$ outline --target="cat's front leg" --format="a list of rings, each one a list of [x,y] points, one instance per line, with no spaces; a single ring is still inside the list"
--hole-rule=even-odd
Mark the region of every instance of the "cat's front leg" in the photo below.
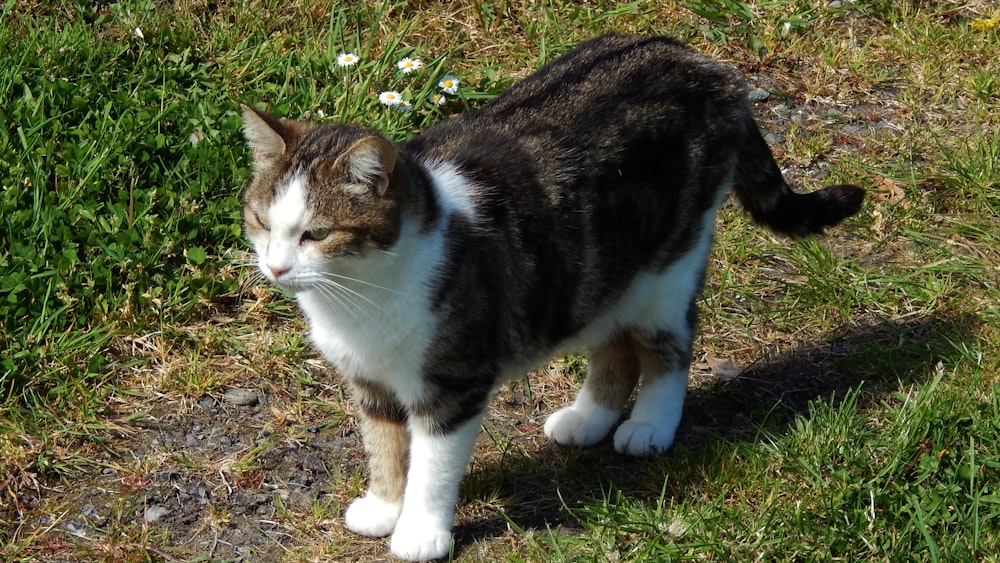
[[[431,425],[411,420],[411,455],[403,509],[391,539],[390,549],[394,555],[407,561],[420,561],[443,558],[448,555],[451,548],[452,528],[460,483],[471,455],[480,424],[480,416],[475,416],[445,433],[436,432]]]
[[[393,533],[403,507],[409,440],[405,411],[389,393],[376,384],[352,380],[352,397],[358,408],[358,420],[367,457],[369,473],[369,487],[366,495],[353,501],[344,514],[345,526],[354,533],[371,537],[384,537]]]

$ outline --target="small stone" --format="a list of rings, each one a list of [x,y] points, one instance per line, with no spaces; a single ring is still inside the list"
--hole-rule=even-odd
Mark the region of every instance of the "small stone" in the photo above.
[[[204,395],[199,401],[199,405],[203,408],[208,409],[215,406],[216,402],[215,398],[209,395]]]
[[[298,474],[289,479],[289,485],[293,486],[297,488],[305,488],[311,485],[312,479],[308,475],[302,474]]]
[[[192,434],[188,433],[185,437],[185,441],[188,447],[194,448],[198,446],[199,442],[197,438]]]
[[[153,475],[153,481],[162,483],[167,482],[178,475],[177,471],[169,470],[158,472]]]
[[[226,401],[237,405],[246,406],[250,406],[258,404],[260,400],[258,395],[255,393],[250,391],[239,389],[230,389],[225,392],[224,397]]]
[[[72,518],[66,522],[65,526],[65,530],[71,534],[75,536],[79,536],[81,537],[86,535],[86,523],[76,518]]]
[[[207,493],[207,489],[203,486],[198,484],[189,484],[184,486],[184,490],[189,494],[193,496],[200,498],[205,498]]]
[[[154,523],[161,519],[169,514],[169,510],[163,506],[156,505],[148,507],[145,512],[145,518],[148,523]]]
[[[768,91],[761,88],[754,88],[747,93],[747,99],[751,102],[761,102],[766,100],[770,97],[770,93]]]
[[[232,445],[232,441],[229,437],[225,436],[223,436],[219,438],[219,444],[224,447],[228,447]]]
[[[784,142],[785,138],[783,135],[777,134],[772,132],[768,132],[764,137],[765,141],[770,145],[780,144],[780,143]]]
[[[326,472],[326,467],[323,461],[318,456],[309,454],[302,461],[301,467],[304,470],[312,473],[321,474]]]

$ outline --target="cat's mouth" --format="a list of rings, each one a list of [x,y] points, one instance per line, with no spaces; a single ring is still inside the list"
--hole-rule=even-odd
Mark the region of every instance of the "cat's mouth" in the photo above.
[[[282,290],[294,294],[302,291],[308,288],[293,272],[281,272],[280,275],[276,275],[272,272],[267,271],[263,271],[263,275],[268,282]]]

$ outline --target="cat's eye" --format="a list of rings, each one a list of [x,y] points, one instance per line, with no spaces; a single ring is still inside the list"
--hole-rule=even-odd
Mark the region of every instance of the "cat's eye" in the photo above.
[[[253,215],[255,219],[260,225],[263,229],[270,231],[270,226],[267,220],[258,213],[253,211]]]
[[[330,235],[331,229],[325,227],[323,228],[318,228],[312,229],[305,231],[302,237],[303,240],[314,241],[321,241],[325,239]]]

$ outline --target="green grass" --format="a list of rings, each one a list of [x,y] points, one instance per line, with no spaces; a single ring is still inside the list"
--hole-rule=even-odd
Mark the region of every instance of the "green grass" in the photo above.
[[[676,448],[662,458],[624,461],[604,447],[580,452],[541,445],[540,421],[571,393],[584,364],[575,356],[530,380],[514,382],[501,394],[463,490],[457,559],[467,561],[817,560],[926,561],[996,560],[1000,549],[1000,409],[997,350],[1000,337],[1000,130],[1000,46],[996,29],[975,29],[969,18],[991,18],[997,8],[987,1],[958,6],[859,0],[835,9],[820,0],[640,2],[379,2],[339,5],[317,1],[42,3],[11,0],[0,7],[0,291],[0,552],[5,560],[174,561],[211,556],[177,543],[168,530],[138,525],[142,493],[160,470],[221,475],[252,490],[269,471],[259,467],[270,449],[350,427],[350,405],[307,344],[294,305],[256,280],[241,230],[240,193],[249,176],[249,158],[240,136],[240,101],[286,117],[366,123],[400,140],[484,102],[518,78],[588,37],[605,30],[670,34],[735,64],[773,93],[758,109],[763,127],[786,137],[774,148],[793,183],[808,188],[846,180],[871,188],[863,212],[824,238],[790,243],[755,227],[734,207],[724,208],[701,309],[703,318],[689,403]],[[274,396],[265,440],[227,466],[174,451],[136,461],[129,448],[160,422],[165,404],[188,416],[200,398],[230,386],[256,386]],[[331,473],[331,492],[305,507],[274,497],[281,559],[368,558],[385,554],[384,544],[350,536],[335,523],[346,501],[363,488],[363,471],[349,466]],[[125,476],[98,541],[83,542],[60,532],[76,507],[54,494],[111,468]],[[706,356],[729,359],[744,370],[737,378],[715,377],[699,361]],[[427,102],[446,73],[458,76],[462,88],[441,107]],[[236,516],[223,502],[205,511],[203,528],[222,531]],[[415,106],[408,113],[379,105],[377,93],[396,89]],[[427,66],[412,75],[399,74],[394,63],[404,56],[419,56]],[[353,68],[335,65],[341,51],[361,57]]]

